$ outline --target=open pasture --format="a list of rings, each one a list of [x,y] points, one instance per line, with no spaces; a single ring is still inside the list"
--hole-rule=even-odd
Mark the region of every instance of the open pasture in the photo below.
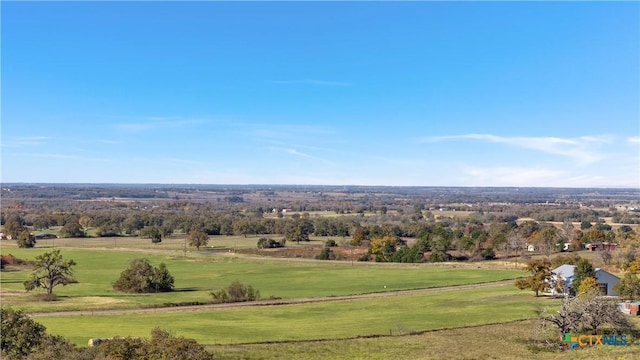
[[[410,289],[441,287],[489,282],[515,278],[523,275],[522,271],[463,267],[432,266],[428,264],[401,264],[353,263],[324,261],[292,260],[196,254],[188,257],[125,251],[74,249],[63,249],[63,258],[76,260],[75,272],[78,283],[54,288],[59,298],[56,302],[40,302],[30,293],[26,295],[22,284],[30,275],[29,269],[11,270],[2,273],[1,284],[3,293],[17,296],[2,296],[3,305],[8,305],[30,312],[137,308],[168,303],[193,302],[205,302],[211,299],[210,292],[220,290],[236,280],[246,285],[251,285],[260,291],[262,298],[277,297],[284,299],[359,294]],[[128,265],[131,259],[146,257],[156,266],[163,261],[175,279],[175,291],[170,293],[148,294],[124,294],[113,291],[111,284]],[[3,249],[3,254],[11,253],[20,259],[30,259],[50,249]]]
[[[358,359],[385,360],[389,359],[402,360],[433,359],[488,359],[583,360],[599,359],[608,360],[628,360],[640,358],[640,348],[636,346],[597,346],[577,350],[553,351],[533,351],[530,347],[531,341],[539,338],[542,334],[535,319],[502,323],[431,331],[413,335],[316,341],[286,342],[258,344],[236,344],[209,346],[209,350],[219,359],[225,360],[292,359],[334,359],[339,360]]]
[[[425,294],[305,304],[176,312],[97,316],[38,317],[37,321],[45,325],[51,333],[59,334],[79,344],[85,344],[90,337],[133,336],[147,337],[153,327],[161,327],[173,331],[178,335],[193,338],[203,344],[231,344],[299,340],[335,339],[377,335],[400,335],[408,332],[450,328],[535,318],[535,307],[542,305],[557,305],[557,300],[533,297],[530,292],[522,292],[511,286],[496,286],[490,288],[464,289]]]

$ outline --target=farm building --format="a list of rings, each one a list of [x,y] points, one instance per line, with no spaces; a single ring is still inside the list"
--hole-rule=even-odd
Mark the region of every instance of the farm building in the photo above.
[[[621,303],[618,304],[620,311],[624,313],[629,315],[636,316],[640,315],[640,302],[628,301]]]
[[[602,295],[615,296],[620,295],[612,289],[620,280],[618,277],[606,271],[596,267],[595,272],[595,277],[597,281],[599,290]],[[575,266],[565,264],[552,270],[551,274],[553,278],[559,278],[564,284],[566,289],[571,289]],[[556,290],[552,288],[552,295],[562,295]]]
[[[604,250],[608,251],[612,251],[616,249],[617,244],[613,243],[605,242],[594,242],[586,245],[585,248],[590,251],[602,251]]]

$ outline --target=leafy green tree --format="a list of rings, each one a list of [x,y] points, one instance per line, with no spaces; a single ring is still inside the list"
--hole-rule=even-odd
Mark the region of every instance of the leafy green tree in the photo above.
[[[313,231],[313,224],[306,216],[300,217],[296,217],[294,216],[292,221],[289,221],[285,229],[285,240],[290,241],[295,241],[298,243],[301,241],[309,242],[309,236]]]
[[[30,233],[29,231],[25,229],[25,230],[21,231],[18,237],[17,242],[18,247],[23,248],[32,248],[35,246],[36,242],[35,236]]]
[[[201,230],[195,229],[194,229],[189,232],[188,241],[189,239],[189,245],[192,246],[196,247],[197,251],[199,251],[200,246],[206,246],[208,243],[209,237],[207,233]]]
[[[24,282],[25,289],[29,291],[37,288],[41,288],[45,289],[48,295],[52,295],[54,287],[61,285],[65,285],[77,282],[73,275],[73,271],[72,267],[76,265],[75,260],[64,260],[58,249],[53,251],[45,253],[36,257],[31,263],[34,268],[31,278]]]
[[[591,228],[584,232],[581,240],[586,243],[590,243],[604,241],[606,240],[606,236],[604,231],[596,227],[591,227]]]
[[[614,286],[614,290],[619,293],[622,298],[628,300],[634,300],[640,298],[640,279],[636,274],[632,273],[626,273],[624,277]]]
[[[576,263],[574,270],[574,275],[572,281],[571,287],[574,294],[579,294],[579,287],[582,281],[586,278],[590,277],[595,278],[595,271],[592,264],[590,263],[588,259],[582,258]]]
[[[591,228],[592,226],[591,222],[587,220],[583,220],[581,223],[580,228],[582,231],[587,230]]]
[[[121,273],[119,278],[113,284],[113,288],[118,291],[129,293],[147,293],[168,292],[173,290],[174,286],[174,278],[170,274],[164,263],[161,263],[157,268],[152,266],[147,259],[135,259],[131,261],[130,266]]]
[[[62,237],[72,238],[73,237],[84,237],[85,233],[79,222],[74,219],[69,219],[62,228],[60,233]]]
[[[156,226],[146,226],[139,231],[138,236],[151,238],[152,243],[160,243],[162,240],[162,233],[160,228]]]
[[[8,213],[5,219],[3,230],[7,236],[10,235],[12,239],[17,239],[19,235],[25,228],[25,222],[23,218],[17,213]]]
[[[2,307],[1,311],[0,322],[0,347],[2,354],[14,359],[18,359],[28,355],[32,352],[37,351],[41,346],[42,339],[46,336],[46,328],[41,324],[36,322],[31,319],[21,311],[15,311],[11,309]]]
[[[545,258],[546,259],[533,259],[527,262],[525,270],[531,273],[529,277],[517,279],[515,285],[521,290],[529,289],[535,292],[535,296],[538,297],[540,291],[544,291],[548,286],[547,278],[550,278],[551,274],[550,268],[551,264],[549,260]]]

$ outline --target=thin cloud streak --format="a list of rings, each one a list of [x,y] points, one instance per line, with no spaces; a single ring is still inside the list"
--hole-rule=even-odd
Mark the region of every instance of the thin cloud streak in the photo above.
[[[278,84],[294,84],[313,85],[322,86],[343,87],[350,87],[354,85],[348,82],[328,81],[324,80],[304,79],[298,80],[276,80],[271,83]]]
[[[84,157],[76,155],[72,155],[55,153],[12,153],[6,155],[13,157],[25,157],[44,158],[55,159],[74,160],[89,161],[108,162],[112,162],[112,159],[98,158]]]
[[[268,149],[273,151],[277,151],[287,153],[287,154],[307,159],[314,160],[333,166],[335,165],[335,163],[329,160],[317,157],[311,155],[297,150],[292,148],[274,147],[269,147]]]
[[[501,144],[563,156],[571,158],[586,164],[597,162],[606,157],[601,153],[594,151],[594,147],[611,142],[610,138],[606,136],[584,136],[576,138],[540,137],[506,137],[488,134],[464,134],[459,135],[432,137],[425,137],[418,140],[421,142],[439,142],[461,140],[469,139]]]
[[[136,122],[124,123],[118,123],[113,126],[118,130],[128,132],[138,132],[158,129],[167,128],[173,128],[192,127],[198,125],[203,124],[207,121],[201,120],[161,120],[150,117],[151,121]]]
[[[637,137],[629,137],[627,140],[628,143],[635,144],[640,144],[640,136],[635,136]]]
[[[33,146],[42,145],[54,139],[46,136],[32,136],[30,137],[20,137],[10,140],[6,142],[2,142],[2,147],[15,147],[13,148],[28,146]]]

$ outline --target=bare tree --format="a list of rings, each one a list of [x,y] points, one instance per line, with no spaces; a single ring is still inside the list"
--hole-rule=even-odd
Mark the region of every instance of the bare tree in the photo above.
[[[516,261],[515,264],[516,269],[518,266],[518,262],[519,252],[524,249],[526,244],[526,240],[524,236],[522,236],[519,232],[514,229],[507,235],[508,248],[514,251]]]

